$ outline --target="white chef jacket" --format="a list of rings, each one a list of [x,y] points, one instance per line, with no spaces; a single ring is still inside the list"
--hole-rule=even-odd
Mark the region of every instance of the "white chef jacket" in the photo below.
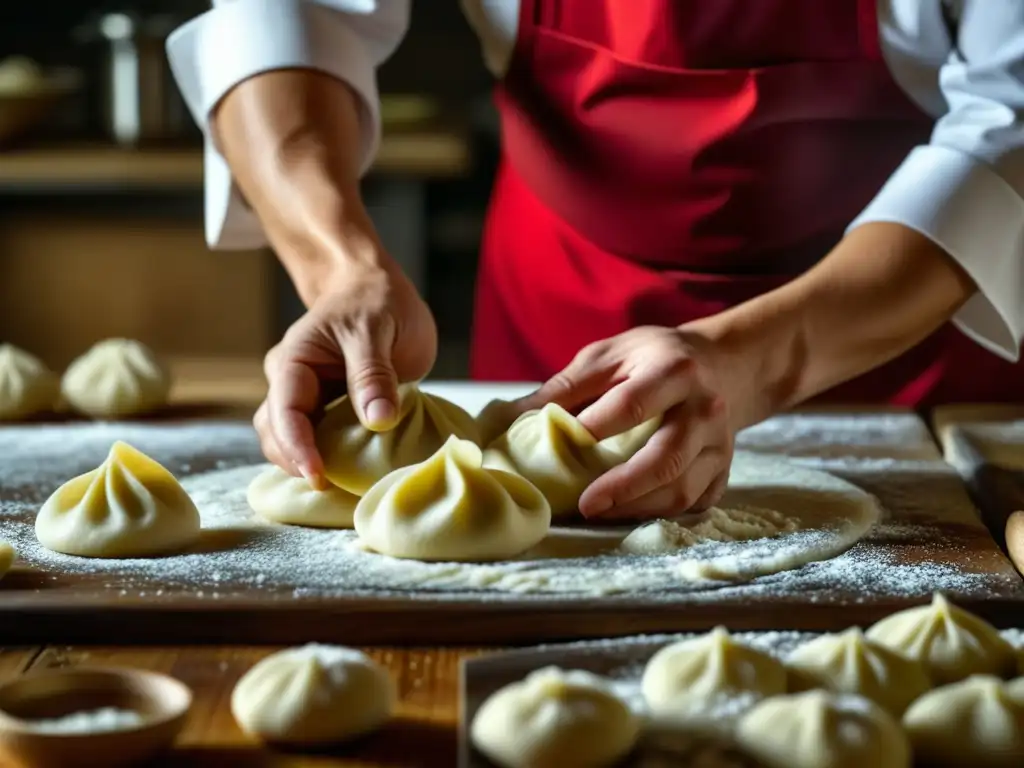
[[[960,329],[980,344],[1008,359],[1018,359],[1024,322],[1024,0],[878,0],[881,51],[897,84],[937,122],[929,143],[915,148],[850,228],[873,221],[898,222],[924,234],[945,249],[975,281],[979,289],[953,319]],[[410,0],[214,0],[212,9],[175,30],[166,43],[171,66],[189,108],[206,135],[205,221],[208,245],[224,249],[263,247],[267,243],[257,217],[243,202],[224,159],[210,139],[208,119],[212,109],[235,85],[261,72],[296,67],[316,69],[345,81],[358,96],[361,106],[361,168],[365,171],[372,163],[379,142],[381,118],[375,70],[397,48],[409,24]],[[511,58],[518,26],[519,0],[462,0],[462,7],[481,40],[486,65],[499,78]]]

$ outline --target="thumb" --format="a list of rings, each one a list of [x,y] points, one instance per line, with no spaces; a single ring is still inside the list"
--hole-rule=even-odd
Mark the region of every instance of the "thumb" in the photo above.
[[[397,422],[399,414],[398,378],[391,359],[394,333],[385,329],[374,331],[367,329],[342,341],[341,346],[345,357],[348,392],[356,414],[367,429],[382,432],[393,428]]]
[[[515,404],[521,411],[538,409],[549,403],[554,403],[572,411],[595,400],[607,390],[611,383],[612,370],[601,361],[593,360],[581,354],[564,369],[552,377],[531,394],[517,400]]]

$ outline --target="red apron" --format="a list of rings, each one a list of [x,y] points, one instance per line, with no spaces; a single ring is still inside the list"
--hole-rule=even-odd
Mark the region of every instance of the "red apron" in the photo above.
[[[582,346],[639,325],[673,326],[726,309],[791,280],[825,255],[915,144],[926,143],[932,125],[893,81],[879,49],[875,0],[522,0],[517,41],[510,69],[497,94],[505,149],[484,237],[472,352],[473,377],[486,380],[544,380],[565,366]],[[1022,373],[947,326],[899,359],[826,394],[828,399],[923,406],[958,400],[1013,400],[1024,392]]]

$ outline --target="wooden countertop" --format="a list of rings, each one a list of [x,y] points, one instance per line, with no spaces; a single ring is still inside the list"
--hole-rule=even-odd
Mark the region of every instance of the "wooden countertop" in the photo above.
[[[0,152],[0,191],[20,192],[108,188],[117,190],[168,191],[186,191],[201,188],[203,177],[203,152],[197,148],[165,148],[123,149],[105,146],[57,146]],[[449,128],[432,128],[385,133],[372,171],[379,174],[445,178],[461,176],[470,169],[470,143],[465,133]]]
[[[0,680],[45,669],[93,665],[137,667],[170,674],[191,687],[195,695],[193,710],[173,752],[147,765],[180,768],[391,768],[402,766],[421,768],[450,768],[456,764],[459,708],[459,667],[462,659],[481,653],[477,650],[368,648],[364,650],[388,668],[398,685],[400,701],[394,721],[375,735],[329,753],[280,753],[265,748],[238,728],[230,712],[230,696],[236,681],[257,661],[277,649],[249,647],[200,647],[118,648],[96,647],[52,647],[0,650]],[[0,768],[15,768],[0,756]]]

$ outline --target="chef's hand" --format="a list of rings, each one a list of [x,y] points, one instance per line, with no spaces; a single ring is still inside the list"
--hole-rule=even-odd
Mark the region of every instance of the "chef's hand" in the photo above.
[[[734,430],[729,419],[730,397],[709,345],[695,335],[676,328],[641,327],[585,347],[567,367],[524,401],[525,407],[537,407],[551,401],[571,410],[586,405],[578,418],[598,440],[619,434],[663,413],[663,424],[646,445],[625,463],[606,472],[588,487],[579,501],[580,512],[592,519],[645,518],[705,508],[717,502],[725,489],[733,453]]]
[[[280,343],[269,352],[264,363],[270,391],[253,420],[264,452],[268,459],[293,475],[306,477],[316,488],[326,488],[323,463],[314,442],[313,416],[332,398],[346,390],[351,397],[357,414],[366,427],[383,430],[392,427],[398,414],[398,382],[418,380],[426,375],[434,364],[437,347],[436,325],[429,309],[410,282],[398,268],[358,267],[350,265],[331,274],[304,316],[289,329]]]

